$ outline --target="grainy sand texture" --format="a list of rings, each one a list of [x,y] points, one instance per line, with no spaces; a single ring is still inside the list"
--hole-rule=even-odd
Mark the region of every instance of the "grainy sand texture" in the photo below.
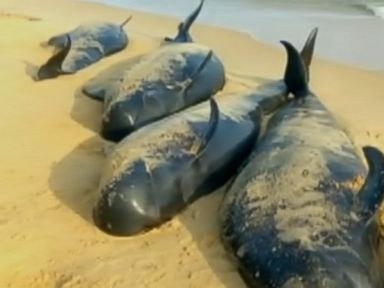
[[[218,238],[217,213],[222,194],[218,191],[198,201],[177,217],[163,226],[143,235],[131,238],[117,238],[105,235],[94,227],[91,218],[91,210],[104,159],[102,141],[97,135],[101,119],[102,104],[88,98],[81,93],[82,84],[110,65],[157,48],[164,36],[174,36],[179,20],[99,5],[67,0],[1,0],[0,5],[0,129],[1,133],[0,172],[0,287],[58,288],[65,287],[152,287],[215,287],[240,288],[244,285],[235,268],[226,254]],[[324,61],[315,57],[312,67],[311,86],[324,103],[338,118],[358,147],[367,144],[376,145],[384,150],[384,73],[367,71]],[[52,50],[39,45],[57,33],[62,33],[87,21],[98,20],[121,22],[131,13],[134,17],[125,28],[131,40],[127,49],[75,74],[35,83],[29,75],[52,55]],[[196,23],[191,32],[196,42],[212,47],[225,64],[230,81],[225,90],[239,91],[255,87],[266,79],[280,79],[283,74],[286,56],[282,47],[273,47],[257,42],[248,35],[218,28],[203,26]],[[308,35],[303,34],[301,43],[293,43],[300,48]]]

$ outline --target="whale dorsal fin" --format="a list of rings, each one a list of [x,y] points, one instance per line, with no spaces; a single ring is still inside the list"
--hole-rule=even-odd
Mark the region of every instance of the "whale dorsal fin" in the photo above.
[[[70,50],[72,45],[71,40],[69,34],[66,34],[66,44],[64,48],[50,58],[46,63],[41,66],[37,74],[37,80],[41,80],[50,78],[54,78],[58,76],[59,74],[63,73],[62,68],[62,64],[65,59],[67,56]]]
[[[186,203],[192,200],[197,195],[193,195],[194,190],[190,188],[195,185],[191,185],[190,181],[196,181],[195,177],[200,174],[195,171],[200,171],[199,167],[199,163],[201,158],[213,137],[218,126],[220,113],[217,103],[213,97],[211,97],[210,101],[210,116],[207,128],[202,136],[194,143],[194,147],[192,147],[195,153],[195,157],[191,160],[190,165],[186,165],[185,171],[182,171],[179,185],[183,195],[183,199]]]
[[[381,203],[384,197],[384,156],[382,152],[378,149],[374,147],[370,146],[364,146],[363,150],[366,160],[368,164],[368,174],[362,187],[360,191],[356,196],[358,201],[357,202],[357,207],[359,214],[363,216],[366,220],[374,215],[378,207]]]
[[[318,28],[316,26],[310,33],[302,49],[300,54],[302,58],[306,68],[307,76],[307,80],[309,83],[310,65],[311,65],[314,52],[315,45],[318,32]]]
[[[191,26],[199,14],[201,10],[205,0],[201,0],[199,6],[182,22],[178,25],[178,33],[174,39],[167,37],[163,39],[167,42],[176,42],[180,43],[194,42],[189,33],[189,30]]]
[[[122,28],[129,22],[130,22],[130,20],[134,17],[131,15],[125,19],[120,25],[121,29]]]
[[[287,62],[284,74],[284,81],[287,87],[288,92],[293,94],[297,98],[303,98],[310,94],[307,78],[307,70],[305,66],[304,60],[302,58],[300,54],[297,50],[290,42],[283,40],[279,42],[285,47],[287,55]]]

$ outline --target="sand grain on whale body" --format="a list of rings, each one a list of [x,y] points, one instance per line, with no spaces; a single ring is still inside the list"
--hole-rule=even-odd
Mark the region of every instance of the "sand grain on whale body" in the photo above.
[[[125,76],[122,77],[123,80],[120,87],[118,94],[113,102],[113,104],[124,101],[131,96],[133,92],[147,83],[149,84],[153,82],[168,83],[173,77],[175,66],[185,66],[187,62],[187,55],[189,54],[202,53],[206,51],[208,54],[208,49],[202,46],[192,43],[194,44],[185,44],[181,46],[173,46],[179,44],[174,44],[167,47],[163,47],[158,51],[156,51],[152,54],[147,55],[140,59],[135,63],[126,71],[124,71]],[[170,83],[168,88],[175,88],[171,86],[178,83]]]
[[[305,100],[315,108],[308,109],[304,106],[299,109],[295,107],[296,103],[289,103],[281,115],[278,111],[270,123],[271,129],[255,150],[256,154],[254,159],[244,171],[244,175],[234,185],[233,191],[237,191],[244,184],[244,198],[236,201],[245,201],[250,210],[250,220],[248,226],[261,228],[266,219],[273,218],[278,238],[284,243],[298,243],[307,250],[314,250],[327,245],[325,241],[329,234],[335,231],[344,231],[351,224],[341,220],[335,200],[338,196],[338,186],[333,187],[328,179],[332,179],[329,169],[333,159],[342,159],[346,169],[356,166],[357,171],[364,172],[359,162],[361,160],[353,154],[355,148],[344,132],[339,129],[339,125],[316,99],[311,97]],[[360,185],[350,185],[346,182],[341,184],[351,188],[351,192],[357,193]],[[344,241],[340,235],[334,235],[340,242]],[[319,184],[327,187],[319,189]],[[267,163],[267,167],[263,168],[263,163]],[[253,176],[255,172],[257,176]]]
[[[72,44],[71,49],[62,64],[62,69],[67,72],[75,72],[79,64],[77,62],[80,60],[84,61],[86,58],[90,63],[93,57],[89,52],[90,48],[91,49],[98,51],[99,55],[104,55],[104,47],[100,42],[95,40],[92,36],[88,36],[77,39]]]

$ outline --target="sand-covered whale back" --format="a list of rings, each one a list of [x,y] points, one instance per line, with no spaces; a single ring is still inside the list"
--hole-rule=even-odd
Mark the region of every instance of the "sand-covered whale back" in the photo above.
[[[113,102],[114,103],[125,100],[128,98],[140,88],[144,88],[151,83],[156,82],[169,83],[167,87],[171,90],[178,87],[172,87],[173,85],[184,84],[177,81],[186,79],[185,71],[176,68],[187,66],[187,57],[192,54],[199,54],[205,56],[209,53],[209,49],[206,47],[192,43],[190,44],[176,44],[165,46],[158,50],[143,57],[133,64],[131,65],[124,71],[119,88],[119,92]]]
[[[352,223],[342,221],[344,212],[349,214],[348,206],[341,210],[337,206],[342,206],[355,193],[359,191],[365,178],[366,171],[349,138],[340,128],[332,116],[315,97],[306,99],[307,103],[301,106],[293,102],[275,114],[268,126],[266,135],[254,152],[254,157],[235,182],[227,196],[228,204],[232,201],[240,201],[239,205],[247,205],[247,225],[261,227],[272,221],[278,237],[282,242],[291,243],[298,242],[306,249],[313,249],[324,242],[330,231],[341,231]],[[241,193],[242,197],[235,197],[235,193]]]

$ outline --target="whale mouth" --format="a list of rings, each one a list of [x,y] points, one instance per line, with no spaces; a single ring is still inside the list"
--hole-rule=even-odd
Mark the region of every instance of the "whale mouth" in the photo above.
[[[100,136],[106,140],[114,142],[119,142],[124,139],[124,138],[130,134],[135,131],[135,130],[134,126],[129,123],[124,119],[121,120],[123,121],[119,121],[119,119],[113,119],[112,121],[103,121],[100,133]],[[122,115],[117,115],[118,118],[122,117],[120,116]]]
[[[141,168],[146,168],[139,166],[130,174],[120,175],[118,178],[108,182],[100,192],[100,196],[94,206],[92,214],[94,224],[102,231],[110,235],[117,236],[131,236],[141,234],[158,225],[162,218],[156,201],[152,198],[153,191],[148,190],[147,181],[148,177],[147,173],[142,173]]]
[[[95,206],[92,212],[93,223],[103,232],[112,236],[116,236],[125,237],[140,234],[146,231],[150,220],[145,213],[136,207],[132,203],[118,200],[116,200],[111,204],[103,197]]]
[[[102,128],[101,132],[100,133],[101,137],[105,139],[106,140],[114,142],[119,142],[125,138],[129,134],[133,132],[134,130],[133,128],[129,129],[130,128],[122,129],[108,129]]]
[[[124,107],[124,102],[115,104],[107,110],[103,117],[100,134],[104,139],[115,142],[118,142],[124,138],[135,130],[134,120],[133,120],[130,112]]]

